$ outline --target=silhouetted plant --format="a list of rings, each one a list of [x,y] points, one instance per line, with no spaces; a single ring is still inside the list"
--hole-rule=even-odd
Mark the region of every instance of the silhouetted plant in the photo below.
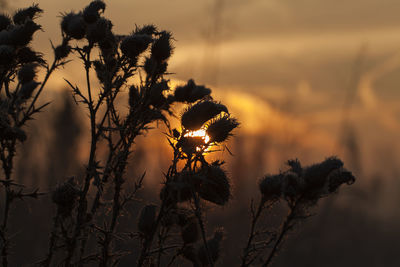
[[[69,54],[75,54],[83,65],[86,82],[84,87],[66,79],[76,103],[86,108],[90,127],[90,149],[84,173],[61,181],[52,192],[51,199],[57,208],[50,237],[47,255],[38,263],[42,266],[81,266],[91,264],[102,266],[116,266],[124,255],[138,253],[137,266],[173,265],[179,257],[194,266],[215,266],[222,252],[221,244],[225,234],[222,227],[217,228],[211,235],[207,233],[205,208],[209,205],[225,206],[231,198],[232,193],[230,180],[221,160],[210,161],[207,154],[223,149],[239,123],[229,112],[228,107],[212,98],[210,89],[191,80],[172,90],[167,76],[168,62],[174,50],[172,33],[158,29],[153,25],[138,26],[128,35],[114,34],[112,22],[103,16],[106,6],[103,1],[94,0],[80,12],[63,13],[61,20],[62,44],[54,48],[54,62],[49,66],[40,55],[28,47],[33,35],[41,27],[33,21],[42,10],[36,5],[17,11],[12,20],[5,15],[0,15],[0,62],[1,80],[0,125],[1,157],[5,179],[0,180],[5,190],[5,211],[1,229],[3,266],[8,266],[9,239],[7,235],[7,221],[11,203],[16,198],[37,197],[41,194],[36,190],[26,194],[11,178],[16,145],[27,138],[22,126],[47,105],[35,106],[46,82],[55,69],[65,64]],[[257,208],[251,203],[251,227],[241,260],[241,266],[251,266],[259,262],[264,266],[269,265],[290,231],[302,220],[309,216],[309,209],[316,205],[319,199],[336,192],[343,183],[350,184],[356,180],[338,158],[332,157],[318,164],[302,167],[298,160],[288,161],[288,170],[275,175],[267,175],[259,183],[261,197]],[[144,134],[159,122],[165,125],[167,139],[173,151],[173,156],[170,166],[164,175],[163,186],[159,193],[160,205],[146,203],[137,216],[137,231],[128,235],[140,241],[140,251],[119,250],[116,245],[118,240],[123,238],[116,228],[127,203],[136,200],[136,194],[142,187],[145,173],[137,178],[133,187],[127,185],[126,168],[137,137]],[[260,216],[280,200],[287,203],[289,212],[279,229],[266,230],[259,225]],[[172,107],[175,103],[185,107],[180,117],[180,127],[172,129],[170,122],[175,116]],[[47,73],[42,83],[36,82],[36,71],[37,67],[45,67]],[[123,98],[125,89],[128,93],[125,106],[116,103]],[[93,82],[92,71],[96,74],[97,82]],[[12,90],[10,84],[16,84]]]

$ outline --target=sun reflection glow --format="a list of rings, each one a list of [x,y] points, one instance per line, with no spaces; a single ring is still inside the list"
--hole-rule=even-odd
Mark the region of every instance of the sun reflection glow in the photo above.
[[[184,136],[189,137],[201,137],[203,138],[205,143],[208,143],[210,139],[211,138],[207,135],[205,130],[204,129],[200,129],[196,131],[192,131],[185,134]]]

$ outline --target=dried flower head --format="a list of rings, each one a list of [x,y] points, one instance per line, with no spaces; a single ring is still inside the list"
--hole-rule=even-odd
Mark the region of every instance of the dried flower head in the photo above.
[[[185,129],[192,130],[197,130],[201,128],[205,123],[216,116],[222,112],[228,113],[228,109],[222,104],[214,102],[215,101],[206,100],[204,101],[200,101],[195,104],[190,106],[186,109],[182,115],[181,120],[182,125]]]
[[[75,181],[74,177],[72,177],[65,182],[60,185],[58,185],[52,195],[52,201],[57,205],[58,211],[61,215],[66,216],[70,215],[73,209],[74,208],[80,192]]]
[[[32,95],[34,90],[37,88],[40,83],[35,81],[31,81],[23,84],[22,85],[19,92],[19,95],[21,99],[25,100],[29,99]]]
[[[21,9],[20,9],[14,14],[13,19],[14,23],[17,24],[23,24],[28,20],[32,20],[36,18],[38,14],[43,12],[43,10],[39,8],[40,7],[36,4],[35,4],[30,7]]]
[[[303,178],[296,173],[291,171],[289,171],[284,173],[283,178],[283,184],[282,189],[284,197],[288,199],[294,199],[302,194],[305,186],[305,182]]]
[[[175,100],[179,102],[182,102],[193,103],[211,94],[211,89],[204,87],[206,86],[200,85],[196,85],[194,81],[195,80],[190,79],[187,83],[186,85],[176,87],[174,94]]]
[[[226,141],[231,134],[232,131],[239,126],[239,124],[235,118],[231,118],[229,115],[225,115],[220,117],[213,120],[208,124],[206,132],[207,134],[210,138],[210,142],[215,142],[220,143]]]
[[[62,30],[66,35],[70,37],[78,40],[84,38],[86,33],[86,24],[81,13],[75,13],[71,12],[64,15],[63,16],[61,23],[61,28]]]
[[[94,0],[96,1],[92,1],[88,6],[86,6],[83,12],[83,17],[86,23],[88,23],[88,24],[96,22],[100,17],[100,12],[104,12],[106,7],[106,4],[102,1],[98,0]]]
[[[29,63],[31,64],[26,64],[22,66],[19,70],[18,75],[18,79],[21,84],[25,84],[34,80],[36,76],[36,69],[37,65],[35,64]]]
[[[146,236],[150,235],[154,229],[156,221],[157,211],[157,206],[153,205],[145,205],[147,206],[143,207],[140,213],[138,221],[138,230],[143,234]]]
[[[350,185],[354,183],[356,179],[355,178],[351,172],[343,168],[333,171],[329,176],[329,186],[328,188],[330,193],[334,192],[338,191],[337,190],[341,185],[346,183],[346,184]]]
[[[110,20],[103,18],[99,18],[96,22],[88,25],[87,27],[87,31],[86,36],[89,42],[93,43],[97,43],[102,41],[103,40],[110,34],[112,35],[111,30],[113,25],[112,24]]]
[[[64,40],[61,45],[58,46],[54,48],[54,55],[56,59],[57,60],[59,61],[65,58],[69,55],[71,51],[71,47],[69,45],[67,40]]]
[[[282,193],[282,187],[283,177],[282,173],[277,175],[267,175],[261,180],[259,184],[259,188],[264,199],[269,200],[271,200],[276,199],[280,197]]]
[[[219,166],[215,165],[207,166],[203,171],[206,177],[202,179],[198,191],[200,197],[215,204],[220,205],[225,205],[229,200],[231,195],[230,190],[230,183],[227,176],[225,171]]]
[[[329,174],[333,171],[339,169],[343,167],[343,162],[339,159],[335,157],[330,157],[323,161],[323,162],[312,165],[303,169],[303,176],[306,183],[307,189],[311,191],[321,189],[326,185]]]
[[[29,20],[22,24],[14,25],[10,30],[10,42],[16,47],[22,47],[27,45],[32,41],[33,35],[35,32],[41,29],[41,26],[30,20]]]
[[[161,62],[165,61],[171,56],[173,49],[171,41],[172,36],[170,32],[164,31],[160,33],[159,32],[159,37],[154,42],[151,48],[151,55],[156,61]]]
[[[135,62],[136,62],[138,56],[146,50],[151,42],[152,42],[152,38],[150,35],[146,34],[133,34],[126,37],[121,41],[120,48],[123,54],[128,58]]]
[[[17,51],[17,56],[16,54],[19,63],[25,64],[28,63],[34,63],[41,64],[41,65],[45,64],[45,60],[43,60],[42,54],[34,51],[29,47],[23,47]]]

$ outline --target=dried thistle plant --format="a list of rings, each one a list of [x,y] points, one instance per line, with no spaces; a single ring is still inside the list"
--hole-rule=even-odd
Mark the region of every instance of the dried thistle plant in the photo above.
[[[42,266],[82,266],[87,265],[116,266],[124,255],[137,254],[137,266],[176,266],[178,258],[194,266],[215,266],[221,257],[222,243],[225,233],[222,226],[207,234],[206,218],[208,206],[225,206],[232,197],[231,182],[221,160],[210,161],[206,155],[221,150],[239,125],[226,106],[212,98],[210,89],[191,80],[173,90],[167,78],[168,61],[174,51],[172,34],[150,25],[135,28],[129,35],[114,34],[112,22],[105,17],[106,4],[100,0],[95,0],[78,12],[64,13],[61,20],[62,43],[54,49],[54,61],[49,66],[40,55],[29,47],[33,34],[42,28],[33,21],[43,11],[36,5],[17,11],[12,19],[6,15],[0,15],[0,143],[2,166],[5,178],[0,180],[5,196],[3,222],[0,230],[2,265],[7,267],[10,243],[7,231],[7,224],[11,205],[14,199],[40,196],[38,190],[28,193],[12,179],[13,161],[18,143],[22,143],[27,137],[23,127],[34,115],[42,110],[48,103],[37,107],[37,101],[47,81],[54,70],[66,63],[72,53],[76,55],[84,67],[85,86],[66,80],[67,85],[71,88],[75,102],[87,110],[90,129],[90,149],[84,173],[65,179],[52,192],[51,198],[57,209],[54,217],[47,255],[38,263]],[[322,198],[335,193],[342,184],[351,184],[356,180],[338,158],[331,157],[320,163],[305,167],[297,160],[288,161],[288,170],[275,175],[267,175],[259,181],[260,201],[257,208],[251,203],[251,222],[249,235],[239,262],[241,266],[270,265],[288,234],[298,223],[309,216],[309,211]],[[167,139],[173,151],[172,161],[163,178],[163,187],[159,193],[160,205],[145,204],[137,216],[137,232],[131,235],[139,238],[140,251],[120,250],[117,245],[122,238],[117,225],[128,203],[136,199],[136,194],[142,187],[145,173],[137,178],[134,187],[127,185],[126,168],[137,137],[152,129],[156,122],[162,122],[167,130]],[[289,212],[279,229],[266,230],[260,223],[260,217],[279,201],[287,203]],[[175,116],[172,108],[175,103],[186,106],[180,117],[180,129],[171,129],[170,122]],[[47,72],[42,82],[37,81],[36,74],[39,68],[44,68]],[[125,100],[127,105],[116,104],[120,100]],[[102,146],[107,152],[100,151]]]

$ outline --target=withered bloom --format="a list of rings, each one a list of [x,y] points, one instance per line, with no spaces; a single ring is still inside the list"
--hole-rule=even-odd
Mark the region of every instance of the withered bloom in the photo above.
[[[231,134],[232,131],[239,126],[239,124],[235,118],[231,118],[230,116],[226,115],[221,117],[217,118],[211,122],[210,123],[207,127],[206,133],[210,138],[210,142],[216,142],[220,143],[226,141]]]
[[[222,112],[228,113],[228,110],[225,105],[211,101],[205,100],[197,103],[188,107],[184,113],[183,113],[181,118],[181,122],[185,129],[192,130],[197,130],[201,128],[205,123],[216,116]]]
[[[193,103],[211,94],[211,89],[207,88],[204,86],[195,84],[194,80],[190,79],[187,83],[186,85],[176,87],[174,94],[175,100],[179,102],[182,102]]]

